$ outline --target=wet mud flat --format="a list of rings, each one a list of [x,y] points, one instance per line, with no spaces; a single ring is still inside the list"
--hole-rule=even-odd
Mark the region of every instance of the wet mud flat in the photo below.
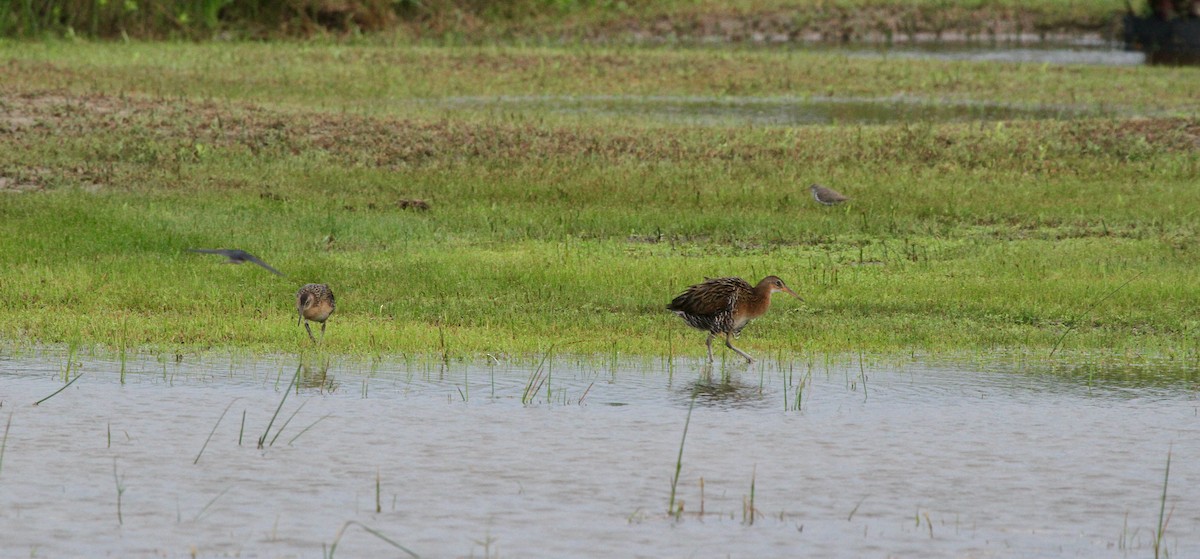
[[[33,406],[65,385],[66,356],[43,353],[0,357],[0,438],[0,540],[13,556],[225,556],[316,557],[334,545],[342,556],[409,556],[380,535],[422,557],[701,556],[984,556],[1146,557],[1156,544],[1179,558],[1200,552],[1200,458],[1197,386],[1185,380],[1132,381],[981,366],[770,363],[705,371],[697,362],[627,363],[557,357],[538,363],[447,364],[438,362],[325,363],[300,366],[287,359],[135,359],[123,363],[87,357],[71,359],[71,386]],[[688,408],[692,407],[676,490],[681,515],[666,514]],[[1170,520],[1159,539],[1161,509]]]

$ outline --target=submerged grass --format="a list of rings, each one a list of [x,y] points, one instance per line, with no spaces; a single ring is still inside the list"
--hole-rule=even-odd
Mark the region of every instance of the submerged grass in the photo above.
[[[124,475],[118,473],[117,462],[117,458],[113,457],[113,474],[116,493],[116,512],[119,525],[123,525],[123,516],[122,507],[123,495],[126,490],[124,483]]]
[[[1125,110],[1195,111],[1189,70],[1085,68],[891,61],[860,64],[841,56],[560,49],[447,49],[296,45],[89,45],[1,45],[15,79],[0,85],[0,234],[0,337],[43,343],[83,342],[168,351],[224,348],[301,353],[311,346],[292,321],[295,290],[304,282],[330,283],[339,299],[323,348],[335,353],[467,356],[541,353],[548,344],[571,343],[576,353],[702,355],[703,338],[662,309],[676,292],[706,276],[783,276],[808,302],[783,301],[746,331],[746,344],[767,352],[948,351],[1026,348],[1049,351],[1067,327],[1066,349],[1127,354],[1191,355],[1197,351],[1197,229],[1200,123],[1188,116],[951,123],[916,122],[882,126],[724,127],[616,122],[583,114],[561,120],[535,110],[523,116],[437,109],[395,102],[431,95],[527,93],[533,91],[726,95],[725,84],[752,95],[792,91],[767,79],[799,69],[813,74],[799,83],[816,84],[861,71],[863,95],[937,91],[906,86],[939,71],[966,83],[971,95],[1000,102],[1047,102],[1074,93]],[[285,279],[184,251],[187,247],[242,248],[289,274]],[[817,180],[851,195],[851,204],[827,209],[811,203],[805,188]],[[1132,277],[1136,278],[1090,311],[1087,306]],[[890,85],[874,73],[892,72],[904,78]],[[426,199],[428,211],[399,203]],[[1021,85],[991,88],[994,79]]]
[[[672,516],[677,520],[681,517],[683,510],[682,503],[676,500],[676,491],[682,467],[682,457],[688,429],[690,425],[690,418],[695,405],[697,395],[693,393],[685,421],[684,427],[676,462],[674,474],[672,478],[671,488],[667,513]],[[701,480],[701,489],[703,486],[703,480]],[[703,512],[703,504],[700,511]]]
[[[267,446],[273,446],[274,441],[282,430],[282,426],[277,432],[268,445],[267,440],[271,429],[293,387],[296,385],[302,371],[302,365],[300,365],[282,394],[281,399],[277,407],[263,433],[259,438],[257,444],[257,449],[264,449],[264,443]],[[289,423],[291,418],[289,417]]]
[[[334,555],[339,544],[347,529],[352,526],[358,526],[368,533],[385,542],[409,556],[415,559],[419,559],[419,555],[379,531],[369,527],[359,522],[351,520],[352,521],[346,521],[338,531],[332,543],[330,543],[324,555],[328,559],[333,559]]]
[[[67,381],[64,385],[47,396],[33,403],[34,407],[39,405],[60,393],[75,383],[78,379],[82,377],[83,373],[77,373],[76,376]]]
[[[3,461],[9,433],[11,426],[12,417],[14,412],[10,412],[8,419],[7,417],[6,425],[3,437],[0,441],[0,471],[2,471]]]
[[[197,464],[204,451],[214,435],[216,430],[227,413],[232,406],[239,398],[236,398],[229,403],[217,420],[202,446],[193,462],[194,465]]]
[[[1165,532],[1174,509],[1169,512],[1166,511],[1167,492],[1169,480],[1171,457],[1171,450],[1169,449],[1165,467],[1163,488],[1160,503],[1160,509],[1158,517],[1158,522],[1154,534],[1154,540],[1153,547],[1155,559],[1168,556],[1166,549],[1163,545]]]

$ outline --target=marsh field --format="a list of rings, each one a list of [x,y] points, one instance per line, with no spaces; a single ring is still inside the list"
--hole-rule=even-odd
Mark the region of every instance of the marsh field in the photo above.
[[[486,18],[425,31],[243,41],[0,39],[0,554],[7,556],[259,556],[563,557],[567,556],[1186,557],[1200,552],[1197,393],[1200,374],[1200,68],[1144,65],[1107,47],[976,45],[961,49],[698,41],[601,41],[574,33],[610,16],[583,11],[488,26]],[[782,277],[803,300],[780,295],[736,342],[759,360],[751,366],[721,346],[706,366],[704,336],[664,308],[677,293],[709,276]],[[1099,3],[1046,2],[1015,19],[1039,29],[1094,30],[1104,25]],[[295,290],[309,282],[330,284],[338,304],[318,345],[296,323]],[[704,20],[713,3],[667,2],[645,19]],[[248,250],[286,275],[187,251],[198,247]],[[952,13],[977,23],[1022,3],[982,2]],[[811,199],[813,182],[839,190],[851,201],[827,208]],[[729,3],[723,19],[787,3]],[[527,34],[538,23],[570,39]],[[887,2],[838,3],[870,13]]]

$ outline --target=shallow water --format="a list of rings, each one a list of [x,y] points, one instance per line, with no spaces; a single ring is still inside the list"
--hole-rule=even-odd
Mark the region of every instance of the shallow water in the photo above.
[[[504,114],[518,114],[602,117],[635,121],[717,126],[721,125],[734,126],[755,125],[778,126],[822,124],[878,124],[904,122],[960,122],[1037,119],[1074,118],[1085,116],[1102,116],[1102,112],[1067,106],[1031,106],[972,101],[936,100],[897,96],[882,98],[825,97],[821,96],[791,97],[599,96],[467,96],[425,100],[420,102],[452,110],[477,110],[498,112]]]
[[[912,122],[959,122],[1071,118],[1111,116],[1111,109],[1062,105],[1028,105],[902,96],[871,98],[828,96],[654,96],[589,95],[577,96],[533,95],[529,96],[462,96],[420,100],[420,104],[437,106],[449,110],[482,110],[508,115],[515,114],[601,117],[676,124],[741,126],[750,125],[785,126],[823,124],[878,124]],[[994,63],[1030,63],[1034,64],[1132,66],[1144,64],[1146,60],[1144,53],[1124,51],[1106,42],[1080,44],[1038,44],[1011,46],[945,43],[917,44],[886,47],[871,45],[856,46],[811,44],[787,45],[781,48],[822,52],[856,58],[954,60]]]
[[[1125,51],[1123,41],[1105,39],[1098,35],[1046,40],[1035,35],[999,37],[996,41],[980,40],[968,40],[964,37],[939,39],[934,36],[926,36],[912,41],[897,36],[895,41],[867,41],[844,43],[823,41],[820,37],[810,37],[806,40],[795,42],[784,36],[771,40],[750,41],[737,44],[738,48],[795,51],[811,51],[860,57],[895,57],[934,60],[962,60],[967,61],[1069,65],[1134,66],[1147,63],[1146,54],[1136,51]],[[706,40],[671,43],[676,48],[689,48],[728,50],[732,45],[729,41],[714,37]]]
[[[1150,557],[1168,451],[1172,457],[1166,505],[1172,516],[1163,542],[1174,558],[1200,555],[1200,409],[1195,383],[1170,377],[1142,382],[1115,375],[1015,371],[1005,367],[763,364],[705,376],[695,363],[609,363],[553,359],[541,371],[550,375],[533,397],[524,392],[537,363],[486,366],[428,363],[339,364],[302,371],[299,391],[287,391],[296,364],[272,360],[131,361],[122,385],[117,362],[78,358],[79,380],[37,407],[30,405],[62,386],[63,355],[0,356],[0,423],[11,420],[0,470],[0,534],[5,556],[167,556],[318,557],[348,520],[360,522],[424,557],[486,556],[517,557],[617,556],[624,557]],[[336,551],[346,557],[405,555],[355,525],[343,535]],[[678,521],[665,515],[680,441],[692,396],[696,394],[677,491],[686,511]],[[289,393],[261,451],[256,445],[285,393]],[[755,522],[743,521],[753,482]],[[797,411],[795,388],[805,382]]]
[[[990,48],[979,46],[965,46],[943,45],[920,47],[899,47],[887,49],[846,49],[847,54],[859,57],[882,58],[892,57],[909,59],[974,61],[979,62],[1029,63],[1069,65],[1136,66],[1146,63],[1146,56],[1143,52],[1127,51],[1109,46],[1097,48],[1055,47],[1012,47]]]

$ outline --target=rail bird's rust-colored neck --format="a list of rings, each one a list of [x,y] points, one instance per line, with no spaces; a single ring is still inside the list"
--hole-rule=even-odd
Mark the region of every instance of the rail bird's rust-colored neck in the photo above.
[[[747,320],[759,317],[766,313],[770,306],[772,293],[782,291],[797,297],[797,295],[776,276],[769,276],[764,278],[748,293],[739,301],[739,308],[737,314],[739,319]]]
[[[740,302],[741,312],[737,313],[742,317],[750,319],[759,317],[766,313],[769,308],[771,301],[772,288],[774,280],[773,278],[765,278],[756,285],[751,292],[744,297]]]

